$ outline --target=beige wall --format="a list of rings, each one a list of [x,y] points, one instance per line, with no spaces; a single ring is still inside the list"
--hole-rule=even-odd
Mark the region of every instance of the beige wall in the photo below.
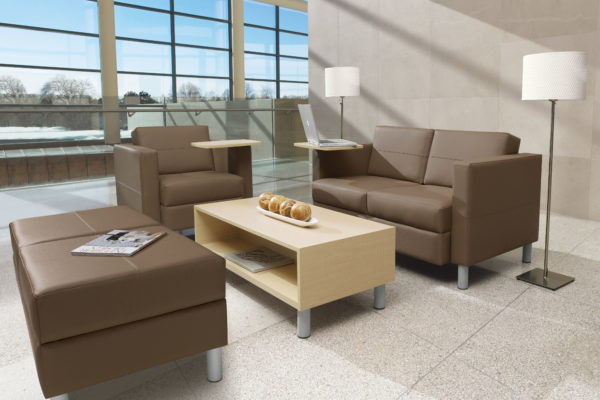
[[[318,127],[333,137],[340,130],[337,99],[324,97],[323,68],[331,66],[356,65],[361,69],[361,96],[345,100],[345,136],[358,141],[370,141],[375,124],[384,124],[448,129],[497,130],[510,132],[522,138],[521,151],[548,154],[550,107],[548,102],[521,102],[522,55],[547,51],[581,50],[589,53],[588,96],[586,100],[557,103],[553,198],[553,211],[574,216],[600,220],[600,102],[595,96],[600,90],[598,63],[600,40],[599,0],[309,0],[309,57],[310,101],[314,106]]]

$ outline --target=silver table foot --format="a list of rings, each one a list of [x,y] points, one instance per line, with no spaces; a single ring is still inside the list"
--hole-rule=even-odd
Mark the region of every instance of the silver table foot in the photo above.
[[[462,265],[458,265],[458,285],[457,285],[459,289],[464,290],[468,289],[468,283],[469,267],[467,266]]]
[[[310,309],[301,311],[297,311],[297,336],[304,339],[310,337],[311,332],[310,321]]]
[[[530,243],[522,247],[522,262],[525,263],[531,263],[532,255],[532,243]]]
[[[374,303],[373,307],[376,309],[380,310],[385,308],[386,304],[385,297],[385,284],[381,285],[374,288]]]
[[[50,400],[69,400],[69,394],[67,393],[60,395],[50,398]]]
[[[207,377],[208,381],[213,382],[217,382],[222,380],[222,348],[220,347],[209,350],[206,352],[207,362]]]

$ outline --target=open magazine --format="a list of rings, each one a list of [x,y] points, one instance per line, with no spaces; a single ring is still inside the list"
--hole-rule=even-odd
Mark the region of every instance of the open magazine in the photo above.
[[[151,233],[143,231],[113,230],[71,251],[72,255],[112,256],[130,256],[137,253],[142,249],[154,242],[166,234],[165,232]]]

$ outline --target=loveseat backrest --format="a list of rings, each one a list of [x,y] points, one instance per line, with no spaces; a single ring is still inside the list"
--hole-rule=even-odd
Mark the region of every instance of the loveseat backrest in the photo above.
[[[433,129],[407,128],[392,126],[377,126],[374,133],[372,150],[367,174],[410,181],[418,183],[423,183],[429,153],[434,133]]]
[[[520,139],[510,134],[501,132],[458,131],[446,130],[435,130],[427,164],[424,181],[425,184],[452,187],[454,171],[453,164],[457,161],[467,161],[494,156],[515,154],[519,152]]]
[[[133,144],[142,146],[157,150],[158,156],[158,169],[159,174],[164,174],[210,170],[214,170],[214,162],[211,150],[196,148],[191,146],[191,142],[210,140],[208,126],[173,126],[169,127],[137,127],[132,133],[132,138]]]

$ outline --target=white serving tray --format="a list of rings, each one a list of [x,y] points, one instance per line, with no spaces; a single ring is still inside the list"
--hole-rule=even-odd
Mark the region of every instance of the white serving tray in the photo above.
[[[319,221],[313,217],[307,221],[302,221],[280,215],[280,214],[268,211],[263,209],[259,206],[256,206],[256,208],[260,213],[279,220],[298,226],[303,227],[308,227],[316,225]]]

